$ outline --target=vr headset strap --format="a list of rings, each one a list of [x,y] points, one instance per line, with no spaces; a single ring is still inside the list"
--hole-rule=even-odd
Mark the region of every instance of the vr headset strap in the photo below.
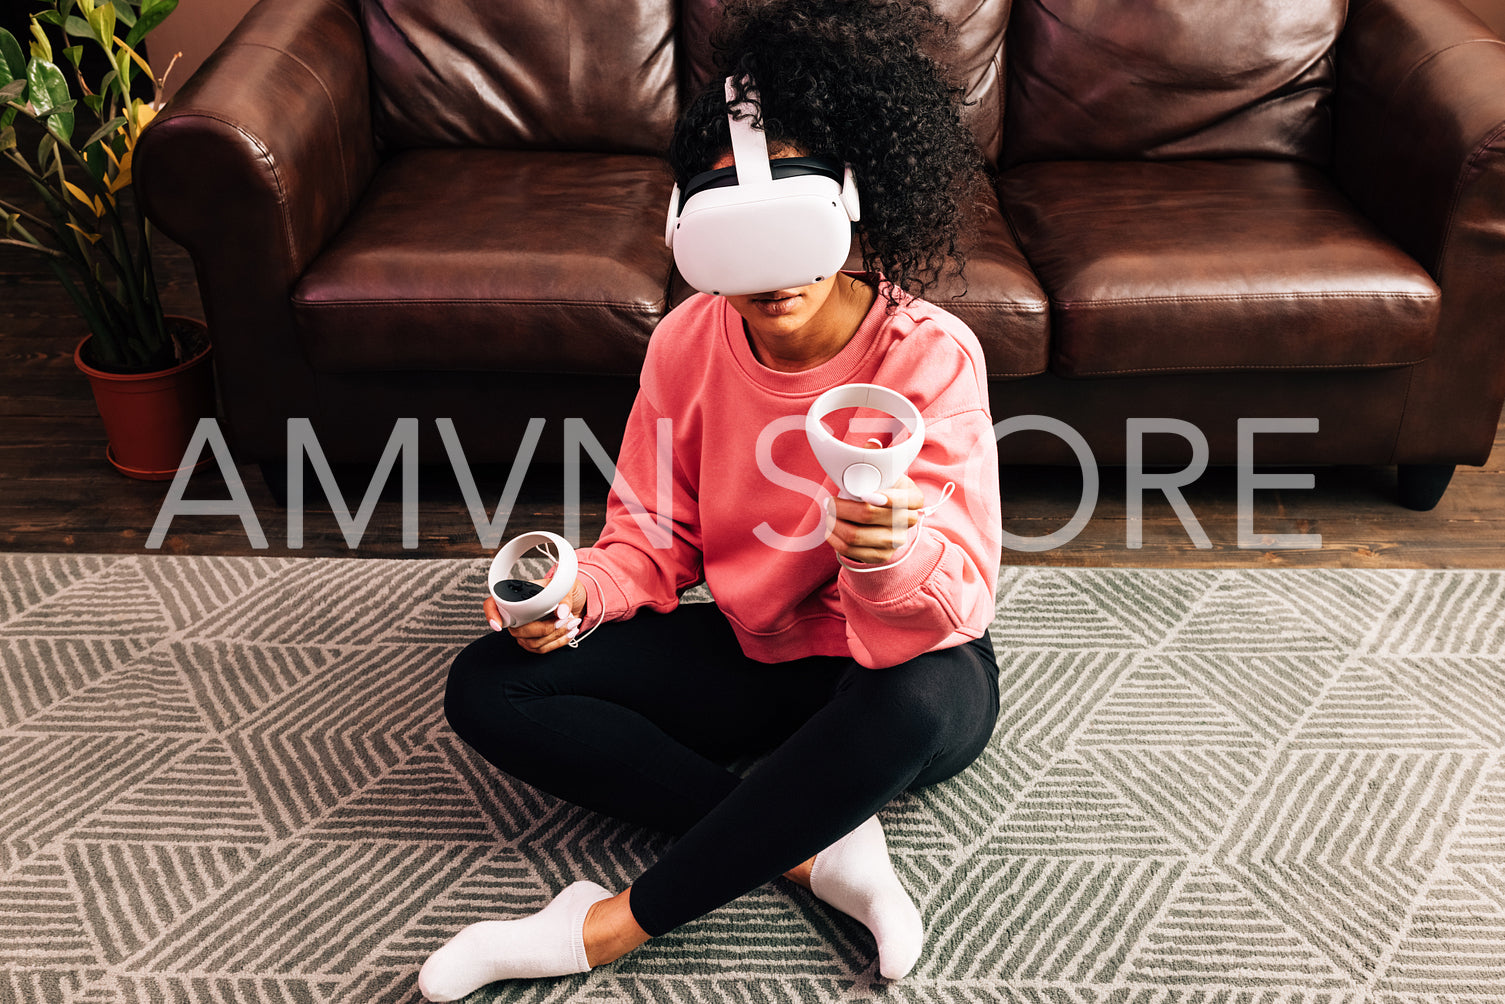
[[[737,170],[738,186],[771,184],[772,178],[765,135],[761,129],[754,128],[751,119],[740,119],[731,114],[736,96],[734,78],[729,76],[724,84],[728,109],[728,120],[733,156]],[[758,95],[755,89],[748,88],[747,97],[756,101]]]

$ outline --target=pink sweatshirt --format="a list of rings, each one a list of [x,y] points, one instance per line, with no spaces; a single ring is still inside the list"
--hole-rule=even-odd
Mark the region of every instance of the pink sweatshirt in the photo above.
[[[584,627],[630,617],[641,608],[664,612],[676,608],[679,592],[704,580],[749,657],[769,663],[815,655],[850,656],[871,668],[898,664],[926,651],[954,646],[982,635],[993,617],[1001,546],[997,460],[982,354],[974,334],[957,317],[923,300],[909,299],[890,317],[881,294],[841,353],[814,368],[791,374],[766,368],[752,354],[740,317],[723,297],[698,293],[663,318],[651,339],[608,503],[606,527],[596,545],[578,552],[587,599]],[[842,568],[825,538],[821,501],[837,489],[817,463],[803,432],[804,415],[818,395],[846,383],[876,383],[906,394],[922,412],[926,425],[924,446],[908,472],[931,506],[951,481],[955,493],[924,520],[894,562],[863,573]],[[847,442],[861,443],[873,433],[847,412],[831,415],[826,425]]]

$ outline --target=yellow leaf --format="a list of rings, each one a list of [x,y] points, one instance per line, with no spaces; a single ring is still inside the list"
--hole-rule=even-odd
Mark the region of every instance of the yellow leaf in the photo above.
[[[152,104],[137,97],[133,103],[131,117],[135,125],[135,131],[138,135],[157,116],[157,110]]]
[[[148,63],[130,47],[118,38],[113,39],[119,46],[122,56],[127,56],[137,64],[146,75],[148,79],[152,79],[152,69]],[[122,58],[121,63],[122,69],[126,64]],[[122,78],[126,75],[122,72]]]
[[[67,226],[73,230],[86,240],[92,245],[100,239],[102,235],[97,233],[90,233],[85,231],[77,225],[70,222]]]
[[[88,206],[92,207],[93,203],[90,196],[77,186],[72,183],[65,180],[63,183],[66,189],[74,198]]]

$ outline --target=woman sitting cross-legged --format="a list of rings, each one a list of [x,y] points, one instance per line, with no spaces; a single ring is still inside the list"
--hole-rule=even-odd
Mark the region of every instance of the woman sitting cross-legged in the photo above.
[[[872,931],[882,977],[904,977],[924,950],[923,918],[892,866],[877,813],[899,794],[955,776],[986,748],[998,713],[997,662],[988,638],[1001,553],[997,466],[982,352],[966,324],[916,295],[964,263],[956,245],[978,166],[974,141],[959,119],[958,96],[929,52],[944,26],[923,3],[870,0],[732,0],[717,35],[721,73],[685,111],[670,158],[682,190],[701,174],[734,165],[727,113],[761,126],[773,159],[812,158],[850,167],[862,200],[857,224],[864,269],[744,295],[695,294],[664,318],[651,340],[617,470],[647,511],[613,491],[599,542],[579,552],[579,575],[555,615],[503,631],[492,599],[486,603],[493,630],[455,658],[444,707],[456,733],[501,771],[564,800],[675,836],[665,853],[623,890],[578,881],[529,918],[473,923],[428,958],[418,982],[427,1000],[453,1001],[494,980],[569,975],[606,963],[785,874]],[[924,416],[923,448],[898,482],[855,498],[836,497],[802,430],[806,410],[830,387],[874,383],[904,394]],[[705,581],[715,602],[680,605],[680,592]],[[863,445],[859,422],[833,419],[833,432]],[[751,753],[762,757],[744,778],[723,765]],[[729,110],[724,79],[737,83]]]

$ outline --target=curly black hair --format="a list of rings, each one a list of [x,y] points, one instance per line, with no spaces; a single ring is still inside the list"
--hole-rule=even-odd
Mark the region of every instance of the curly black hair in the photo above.
[[[737,76],[738,115],[762,125],[771,149],[795,147],[808,156],[836,158],[851,165],[861,200],[861,219],[855,226],[865,270],[879,272],[895,287],[919,297],[947,273],[960,275],[966,259],[958,244],[983,163],[974,138],[960,118],[962,90],[951,82],[940,59],[950,38],[951,27],[922,0],[726,0],[713,39],[715,73],[681,116],[669,152],[669,164],[681,186],[730,150],[724,79]],[[744,77],[750,77],[758,98],[747,100]],[[899,298],[889,290],[891,306]]]

